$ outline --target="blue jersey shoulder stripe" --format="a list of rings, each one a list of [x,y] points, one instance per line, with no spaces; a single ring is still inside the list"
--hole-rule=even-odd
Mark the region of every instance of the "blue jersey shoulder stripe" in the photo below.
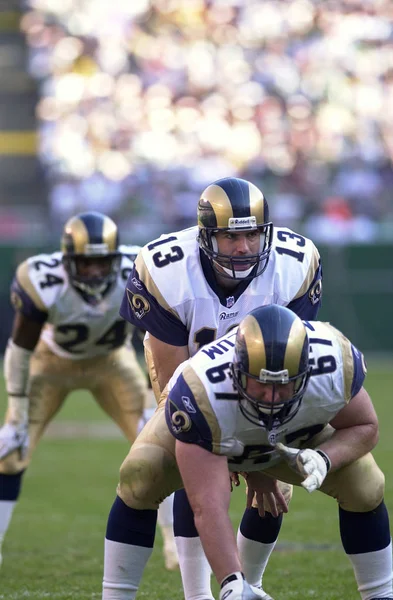
[[[302,296],[292,301],[286,306],[303,320],[317,320],[317,315],[322,303],[322,289],[321,285],[322,279],[322,267],[320,261],[312,281],[306,292]]]
[[[351,343],[352,357],[353,357],[354,371],[352,383],[351,388],[351,397],[353,398],[360,390],[362,386],[366,376],[367,371],[365,362],[363,354]]]
[[[31,320],[40,323],[44,323],[48,318],[48,313],[38,309],[33,301],[19,283],[15,276],[11,286],[11,299],[14,309],[18,311]]]

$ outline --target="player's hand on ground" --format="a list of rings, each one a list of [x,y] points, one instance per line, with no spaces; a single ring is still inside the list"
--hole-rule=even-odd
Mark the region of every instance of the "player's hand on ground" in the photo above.
[[[29,443],[28,426],[28,422],[15,423],[17,424],[7,423],[0,428],[0,461],[15,451],[19,449],[20,453],[21,459],[25,457],[28,450]]]
[[[227,576],[222,582],[219,596],[219,600],[259,600],[265,597],[265,595],[263,591],[249,584],[244,578],[243,574],[240,572],[236,572]]]
[[[254,497],[255,496],[258,508],[258,512],[261,517],[265,517],[265,506],[267,506],[269,511],[274,517],[278,517],[280,513],[288,513],[288,506],[284,496],[279,487],[277,480],[270,477],[261,472],[251,472],[246,475],[247,487],[247,508],[251,508]]]

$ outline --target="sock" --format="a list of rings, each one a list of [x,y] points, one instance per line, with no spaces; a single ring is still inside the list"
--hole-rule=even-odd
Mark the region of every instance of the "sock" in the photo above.
[[[194,516],[186,495],[183,489],[175,492],[174,507],[174,531],[185,598],[185,600],[214,600],[211,589],[211,570],[210,565],[206,557],[194,523]]]
[[[393,598],[392,569],[392,549],[388,513],[383,501],[375,510],[364,513],[355,513],[339,509],[340,532],[344,548],[353,566],[355,577],[362,600],[371,600],[381,598]]]
[[[153,510],[136,510],[129,507],[117,496],[109,515],[105,543],[103,591],[102,600],[134,600],[146,565],[152,553],[155,535],[157,511]]]
[[[22,478],[23,472],[12,475],[0,474],[0,565],[2,561],[1,550],[3,541],[10,524],[13,512],[18,498],[20,494]]]
[[[162,527],[170,526],[173,527],[173,514],[174,494],[171,495],[164,499],[162,503],[159,505],[158,514],[158,524]]]
[[[160,505],[158,511],[158,523],[160,527],[164,544],[163,550],[165,565],[168,570],[177,570],[179,566],[178,556],[173,529],[173,510],[174,494],[170,494]]]
[[[120,543],[105,539],[104,568],[103,591],[102,600],[133,600],[136,596],[142,575],[145,567],[152,553],[153,548],[149,548]]]
[[[244,574],[248,583],[257,587],[261,587],[262,583],[262,578],[270,556],[275,546],[282,523],[282,515],[276,518],[269,513],[263,518],[260,517],[256,508],[246,509],[237,534],[237,543]]]

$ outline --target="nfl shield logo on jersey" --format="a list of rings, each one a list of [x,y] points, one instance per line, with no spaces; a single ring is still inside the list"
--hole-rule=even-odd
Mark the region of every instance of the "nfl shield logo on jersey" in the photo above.
[[[280,432],[277,431],[277,430],[273,430],[268,433],[268,439],[269,443],[271,446],[275,446],[278,443],[281,436]]]
[[[231,308],[234,304],[235,302],[235,298],[232,296],[226,298],[226,306],[227,308]]]

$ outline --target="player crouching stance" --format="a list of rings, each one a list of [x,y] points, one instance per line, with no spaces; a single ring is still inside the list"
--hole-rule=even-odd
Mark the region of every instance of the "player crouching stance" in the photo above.
[[[228,470],[246,473],[249,507],[254,497],[261,515],[265,509],[275,514],[287,511],[287,502],[277,486],[277,480],[300,486],[311,492],[317,489],[338,501],[341,540],[352,565],[362,600],[384,600],[392,597],[392,554],[388,514],[383,500],[384,477],[370,453],[378,441],[378,422],[371,400],[363,385],[366,371],[362,354],[337,330],[327,323],[302,321],[287,308],[273,305],[256,309],[244,318],[237,329],[201,349],[193,358],[179,367],[172,378],[166,407],[159,409],[141,433],[121,468],[121,480],[116,501],[132,526],[118,543],[122,522],[117,509],[109,516],[106,540],[103,600],[129,600],[134,598],[154,540],[155,510],[165,496],[184,484],[206,556],[221,587],[220,599],[249,600],[270,597],[260,589],[263,567],[249,564],[237,546],[228,512],[230,493]]]
[[[139,421],[147,395],[147,382],[130,341],[130,327],[119,315],[119,307],[124,292],[125,282],[133,267],[133,260],[140,247],[119,245],[118,228],[111,218],[97,212],[86,212],[71,218],[65,225],[62,238],[62,251],[30,257],[18,267],[12,287],[12,301],[16,310],[11,337],[5,353],[4,368],[8,397],[8,408],[4,425],[0,429],[0,548],[21,490],[22,477],[46,428],[72,391],[80,389],[88,389],[99,405],[114,420],[131,444],[135,440]],[[163,522],[162,530],[166,539],[165,560],[178,565],[171,523]]]

